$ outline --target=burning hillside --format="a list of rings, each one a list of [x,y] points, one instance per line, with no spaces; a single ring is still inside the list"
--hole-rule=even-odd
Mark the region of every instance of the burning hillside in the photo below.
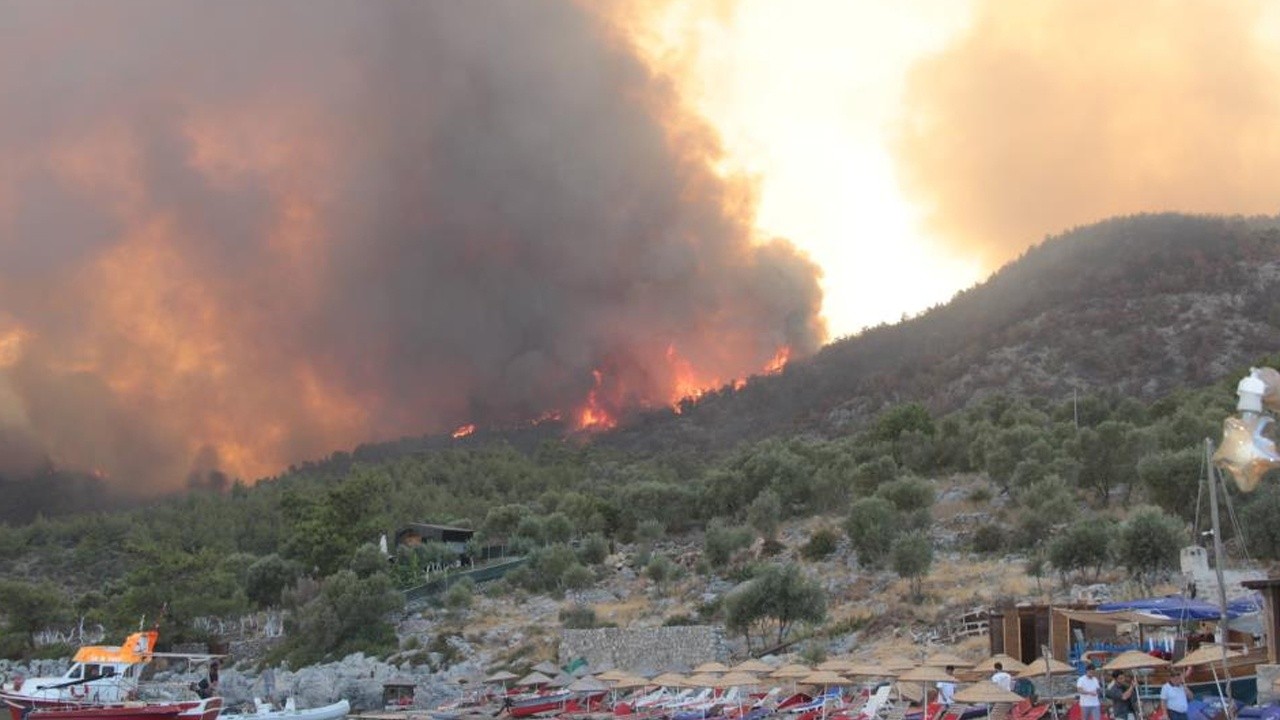
[[[0,141],[6,168],[0,182],[0,474],[19,474],[50,465],[98,471],[135,489],[174,487],[192,472],[254,477],[362,441],[559,416],[582,428],[608,427],[624,408],[664,405],[813,351],[823,339],[816,267],[785,242],[753,237],[754,201],[750,184],[717,174],[717,139],[610,25],[573,3],[354,3],[306,0],[243,4],[86,1],[6,4],[9,41],[0,46],[0,92],[7,100]]]

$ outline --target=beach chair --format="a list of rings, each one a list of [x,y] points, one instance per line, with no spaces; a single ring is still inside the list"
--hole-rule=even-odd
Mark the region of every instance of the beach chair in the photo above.
[[[875,692],[870,695],[862,707],[861,711],[856,717],[866,720],[870,720],[879,716],[888,709],[888,705],[892,703],[891,699],[892,685],[888,684],[884,684],[876,688]],[[905,704],[897,703],[903,707],[905,716]]]
[[[821,711],[824,707],[829,708],[832,704],[841,703],[842,693],[841,688],[833,687],[826,690],[826,691],[814,697],[810,702],[791,706],[785,709],[786,712],[803,715],[812,711]]]

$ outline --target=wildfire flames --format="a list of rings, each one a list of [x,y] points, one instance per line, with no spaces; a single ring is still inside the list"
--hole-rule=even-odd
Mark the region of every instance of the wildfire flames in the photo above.
[[[782,346],[777,352],[771,360],[766,365],[764,369],[766,374],[775,374],[781,372],[785,367],[790,358],[791,349],[787,346]]]
[[[0,45],[0,91],[8,109],[0,134],[0,419],[0,477],[47,464],[86,469],[136,489],[167,489],[222,474],[252,480],[359,443],[434,431],[462,437],[480,427],[562,421],[586,430],[608,429],[627,409],[666,406],[814,351],[824,338],[816,267],[786,242],[757,236],[751,183],[721,174],[718,140],[635,48],[624,27],[582,3],[352,3],[335,0],[289,0],[252,4],[65,1],[7,6],[8,41]]]

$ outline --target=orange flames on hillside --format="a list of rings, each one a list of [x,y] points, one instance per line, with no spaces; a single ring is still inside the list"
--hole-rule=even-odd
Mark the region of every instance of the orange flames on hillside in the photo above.
[[[791,349],[787,346],[782,346],[766,366],[763,371],[767,374],[775,374],[780,372],[784,369],[790,358]]]
[[[593,370],[594,385],[589,394],[585,404],[577,413],[577,428],[581,430],[600,431],[611,429],[617,426],[617,420],[604,406],[601,396],[603,373],[599,370]]]
[[[748,379],[736,378],[726,381],[713,375],[699,372],[689,360],[681,356],[674,344],[668,344],[665,354],[665,361],[671,373],[670,391],[660,404],[670,407],[677,415],[684,411],[686,403],[695,402],[714,390],[730,386],[735,392],[745,387]],[[618,423],[617,413],[627,406],[611,408],[605,397],[625,397],[629,394],[615,386],[622,384],[599,369],[593,371],[593,386],[584,405],[572,415],[576,418],[575,429],[590,432],[614,429]],[[775,374],[782,371],[790,358],[791,350],[787,345],[779,347],[772,358],[763,366],[761,373],[767,375]],[[641,408],[649,404],[641,402],[636,405]]]
[[[472,435],[476,430],[476,426],[473,424],[466,424],[459,427],[451,433],[451,437],[455,439],[463,438]]]

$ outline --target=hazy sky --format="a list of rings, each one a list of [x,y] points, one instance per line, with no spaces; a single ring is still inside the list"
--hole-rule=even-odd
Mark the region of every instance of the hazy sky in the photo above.
[[[650,54],[673,67],[685,93],[719,130],[731,158],[725,166],[754,176],[760,195],[758,228],[791,238],[823,268],[824,312],[834,337],[945,301],[1046,236],[1116,214],[1171,210],[1220,213],[1276,213],[1280,205],[1280,3],[1247,1],[965,0],[795,0],[742,0],[722,3],[670,2],[648,19]]]

